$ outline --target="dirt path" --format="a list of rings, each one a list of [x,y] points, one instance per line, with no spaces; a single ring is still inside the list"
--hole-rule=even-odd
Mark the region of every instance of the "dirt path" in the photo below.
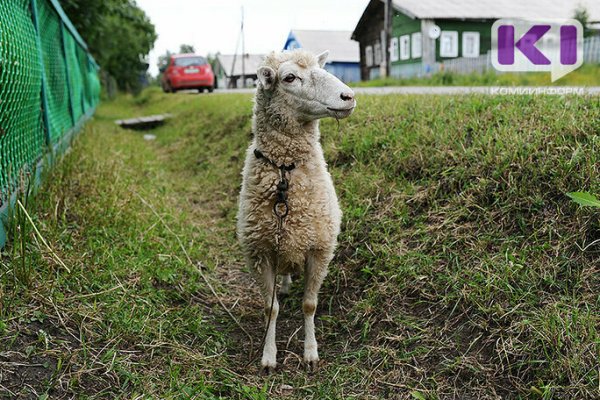
[[[321,291],[317,312],[316,325],[321,358],[321,370],[316,374],[307,374],[303,364],[303,316],[301,304],[303,291],[303,277],[294,277],[290,295],[280,299],[280,312],[277,323],[278,369],[276,374],[267,378],[260,376],[261,341],[264,333],[262,297],[252,275],[245,266],[242,255],[234,235],[238,182],[234,182],[221,193],[211,193],[203,190],[201,178],[190,176],[186,186],[178,186],[177,191],[168,197],[177,203],[169,208],[176,209],[185,208],[191,216],[190,223],[207,232],[216,239],[209,254],[215,264],[214,274],[206,274],[219,294],[221,301],[239,323],[234,322],[216,299],[209,299],[216,327],[227,334],[229,346],[226,351],[230,370],[248,385],[255,387],[269,386],[268,392],[273,396],[306,398],[306,392],[297,389],[319,386],[328,381],[334,385],[346,385],[348,394],[360,394],[362,398],[368,398],[379,390],[372,386],[373,364],[362,365],[360,360],[346,360],[342,366],[337,365],[349,351],[359,355],[362,351],[360,343],[360,333],[349,326],[346,320],[353,304],[360,298],[363,288],[352,283],[348,275],[352,273],[344,265],[354,250],[341,245],[331,267],[331,271]],[[169,147],[157,149],[160,158],[168,165],[171,157],[177,156],[178,152]],[[336,382],[347,374],[346,369],[351,369],[351,382]],[[183,171],[174,170],[169,172],[175,180]],[[237,178],[240,172],[236,170],[232,174]],[[210,260],[198,260],[203,263]]]

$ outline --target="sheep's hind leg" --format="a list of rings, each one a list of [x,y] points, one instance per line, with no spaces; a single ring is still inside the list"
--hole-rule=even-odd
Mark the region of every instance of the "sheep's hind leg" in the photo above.
[[[264,263],[261,267],[261,288],[264,301],[265,324],[268,328],[265,339],[261,364],[263,373],[268,374],[275,371],[276,367],[276,355],[277,351],[276,344],[276,324],[279,308],[279,304],[274,291],[274,287],[276,275],[273,267],[268,263]]]
[[[318,298],[318,293],[324,279],[327,274],[327,267],[332,257],[331,252],[319,251],[309,253],[306,264],[305,271],[305,288],[303,302],[302,306],[305,319],[304,363],[309,371],[315,371],[318,367],[319,360],[318,351],[318,347],[315,335],[314,317],[316,310]]]
[[[279,295],[283,298],[289,294],[290,288],[292,281],[291,274],[287,274],[282,276],[282,284],[279,291]]]

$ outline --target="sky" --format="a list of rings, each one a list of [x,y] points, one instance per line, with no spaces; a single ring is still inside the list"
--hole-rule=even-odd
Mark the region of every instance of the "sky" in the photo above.
[[[167,50],[178,51],[180,44],[192,44],[198,54],[205,55],[211,53],[234,54],[239,36],[242,8],[244,13],[245,52],[263,54],[275,50],[281,50],[291,29],[345,30],[353,31],[369,0],[137,0],[137,4],[145,11],[155,26],[158,37],[150,54],[150,73],[156,76],[158,72],[157,62],[159,55],[164,54]],[[238,54],[242,51],[239,47]]]

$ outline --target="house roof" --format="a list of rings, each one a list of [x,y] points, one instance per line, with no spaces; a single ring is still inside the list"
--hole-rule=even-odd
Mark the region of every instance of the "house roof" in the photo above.
[[[329,62],[351,62],[356,63],[360,62],[359,44],[351,40],[352,31],[307,30],[291,30],[284,46],[284,49],[291,49],[301,47],[314,53],[318,54],[326,50],[330,52],[328,59]],[[294,44],[294,40],[298,43]]]
[[[414,18],[425,19],[445,18],[450,19],[488,19],[511,18],[572,18],[576,9],[581,5],[589,12],[591,22],[600,21],[600,1],[596,0],[464,0],[460,1],[450,0],[392,0],[394,8]]]
[[[393,7],[412,18],[425,19],[456,19],[460,20],[477,19],[524,18],[572,18],[577,8],[582,7],[586,9],[589,15],[589,23],[595,23],[600,22],[600,1],[596,0],[463,0],[459,1],[453,0],[392,0]],[[351,38],[355,39],[362,25],[367,21],[369,14],[382,7],[385,0],[371,0],[367,6],[355,28]]]
[[[224,71],[226,76],[242,76],[242,55],[224,55],[220,54],[216,56]],[[256,75],[258,69],[262,63],[265,55],[259,54],[245,54],[244,61],[245,75]],[[232,64],[235,56],[235,65]],[[232,75],[232,65],[234,69]]]

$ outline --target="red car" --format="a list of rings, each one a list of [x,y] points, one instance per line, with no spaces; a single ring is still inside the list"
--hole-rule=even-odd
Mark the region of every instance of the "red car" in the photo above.
[[[163,91],[172,93],[178,90],[189,89],[196,89],[202,93],[205,89],[212,93],[214,89],[215,77],[211,67],[205,57],[193,54],[172,55],[167,65],[162,72],[163,72],[161,83]]]

